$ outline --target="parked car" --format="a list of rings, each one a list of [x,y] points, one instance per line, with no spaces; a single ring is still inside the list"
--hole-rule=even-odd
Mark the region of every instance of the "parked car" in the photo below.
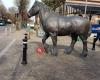
[[[34,23],[29,23],[28,22],[27,27],[34,28]]]
[[[5,26],[6,25],[6,21],[4,20],[0,20],[0,26]]]
[[[9,19],[5,22],[7,22],[7,24],[11,24],[12,23],[11,19]]]
[[[34,25],[34,23],[28,23],[27,25],[27,29],[29,32],[36,33]]]

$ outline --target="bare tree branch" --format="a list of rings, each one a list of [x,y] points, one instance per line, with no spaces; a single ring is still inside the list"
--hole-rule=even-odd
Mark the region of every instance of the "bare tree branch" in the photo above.
[[[52,9],[55,10],[55,9],[63,4],[64,4],[65,0],[41,0]]]

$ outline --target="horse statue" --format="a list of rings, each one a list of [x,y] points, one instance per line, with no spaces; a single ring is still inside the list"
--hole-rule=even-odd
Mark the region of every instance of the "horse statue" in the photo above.
[[[83,43],[83,50],[81,55],[82,57],[86,57],[88,53],[87,44],[87,39],[89,34],[90,28],[90,22],[86,19],[82,17],[78,16],[62,16],[57,13],[53,12],[55,11],[50,10],[50,8],[48,6],[41,2],[37,1],[36,0],[32,7],[29,11],[28,14],[28,18],[29,18],[38,14],[40,19],[40,24],[41,24],[43,29],[45,33],[45,35],[43,37],[42,41],[44,48],[47,54],[48,52],[48,47],[46,43],[46,41],[48,38],[50,36],[52,40],[53,44],[53,46],[51,50],[51,54],[56,56],[58,55],[57,46],[57,36],[63,36],[70,35],[72,39],[70,46],[67,50],[66,48],[64,52],[67,54],[71,53],[77,40],[78,36],[79,36]]]

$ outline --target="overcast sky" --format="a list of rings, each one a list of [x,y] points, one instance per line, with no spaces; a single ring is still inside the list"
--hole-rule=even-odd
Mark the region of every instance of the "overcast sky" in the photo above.
[[[6,8],[9,9],[7,8],[11,7],[15,6],[14,0],[1,0]],[[35,0],[30,0],[30,8],[32,6]],[[40,0],[39,0],[37,1],[42,1]]]
[[[15,0],[1,0],[6,8],[14,6],[13,2],[14,3],[13,1]]]
[[[1,0],[6,8],[9,9],[11,7],[16,7],[15,2],[14,4],[14,0]],[[30,0],[30,3],[29,8],[33,5],[35,0]],[[34,17],[31,17],[32,20],[34,20]],[[42,0],[37,0],[40,1]]]

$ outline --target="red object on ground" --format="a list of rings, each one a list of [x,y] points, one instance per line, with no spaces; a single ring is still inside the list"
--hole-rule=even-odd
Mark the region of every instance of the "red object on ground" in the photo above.
[[[43,47],[40,47],[36,48],[36,50],[37,54],[42,55],[44,54],[44,48]]]

